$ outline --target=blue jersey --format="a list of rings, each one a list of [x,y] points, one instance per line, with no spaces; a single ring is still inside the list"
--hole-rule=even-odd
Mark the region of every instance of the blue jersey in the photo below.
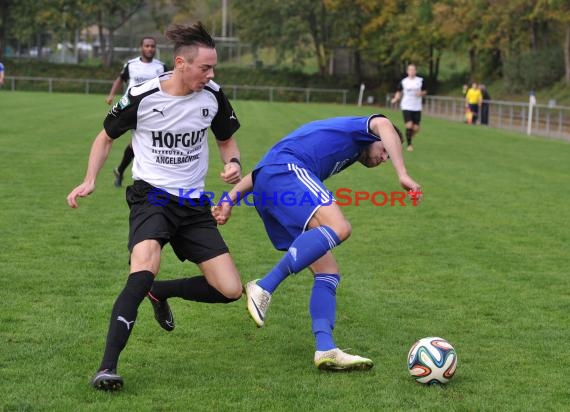
[[[322,181],[353,164],[358,158],[362,150],[381,138],[372,133],[369,126],[371,119],[383,115],[373,115],[368,117],[339,117],[316,121],[306,124],[289,134],[272,147],[256,166],[255,170],[267,165],[294,163],[313,172]]]

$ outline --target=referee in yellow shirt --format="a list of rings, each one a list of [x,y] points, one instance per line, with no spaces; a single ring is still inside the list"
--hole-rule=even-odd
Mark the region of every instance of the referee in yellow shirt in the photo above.
[[[478,115],[479,114],[483,99],[481,91],[478,86],[477,82],[473,82],[471,88],[469,88],[466,94],[466,107],[468,107],[472,115],[471,123],[475,125],[477,123]]]

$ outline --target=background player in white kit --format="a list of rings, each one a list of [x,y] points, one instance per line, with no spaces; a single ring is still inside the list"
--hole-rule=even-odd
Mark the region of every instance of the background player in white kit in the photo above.
[[[151,79],[168,70],[165,64],[161,61],[154,58],[156,51],[156,41],[154,37],[146,36],[141,39],[140,46],[140,56],[129,60],[124,64],[120,74],[115,80],[105,101],[110,105],[113,101],[116,94],[121,88],[124,82],[128,89],[135,85]],[[114,183],[116,187],[122,187],[123,174],[133,159],[134,155],[131,142],[130,141],[124,151],[123,157],[118,167],[113,170],[115,177]]]
[[[401,80],[394,97],[391,101],[393,105],[401,99],[401,111],[402,109],[405,124],[407,145],[407,151],[414,151],[412,143],[413,137],[419,133],[421,119],[422,103],[422,99],[427,93],[422,77],[416,76],[416,65],[410,64],[407,68],[407,77]]]
[[[130,88],[105,118],[103,129],[94,140],[89,157],[88,167],[83,183],[71,191],[67,198],[68,205],[76,209],[78,197],[85,197],[94,191],[96,178],[110,152],[113,141],[129,130],[133,130],[133,146],[135,153],[133,169],[134,184],[128,187],[126,195],[130,210],[129,227],[130,273],[124,288],[117,298],[112,310],[104,354],[100,366],[91,382],[96,389],[117,390],[123,386],[123,379],[117,372],[118,359],[127,342],[136,320],[138,308],[143,299],[148,296],[154,308],[155,316],[161,327],[169,331],[174,328],[174,322],[167,300],[171,297],[209,303],[228,303],[241,298],[242,286],[239,274],[211,214],[209,202],[202,198],[194,199],[179,197],[181,192],[188,193],[191,188],[197,193],[203,192],[208,166],[208,128],[214,133],[224,167],[220,175],[226,183],[235,184],[241,180],[240,153],[233,135],[240,126],[230,103],[218,85],[212,81],[217,60],[217,55],[214,41],[201,24],[197,23],[191,26],[174,26],[167,31],[166,37],[174,43],[174,70],[148,81]],[[202,276],[158,282],[154,280],[160,268],[162,246],[170,243],[180,261],[188,260],[199,266]]]

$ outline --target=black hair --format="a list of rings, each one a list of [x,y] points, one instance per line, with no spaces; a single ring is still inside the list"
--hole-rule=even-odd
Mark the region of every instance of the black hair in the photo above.
[[[401,142],[402,144],[404,140],[403,138],[403,135],[401,131],[396,125],[392,124],[397,134],[398,135]]]
[[[215,42],[211,36],[204,27],[201,22],[198,22],[188,26],[178,25],[173,25],[168,28],[165,34],[170,41],[174,43],[174,54],[177,55],[181,54],[181,49],[190,46],[200,46],[210,48],[215,48]]]
[[[156,41],[155,37],[151,36],[145,36],[141,38],[140,42],[140,46],[143,46],[144,41],[148,39],[148,40],[152,40],[156,45]]]

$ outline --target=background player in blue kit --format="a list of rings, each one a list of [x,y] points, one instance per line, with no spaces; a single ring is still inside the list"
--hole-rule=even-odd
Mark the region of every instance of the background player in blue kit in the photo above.
[[[135,85],[151,79],[168,70],[165,64],[161,61],[154,58],[156,53],[156,38],[147,36],[141,39],[140,44],[140,56],[129,60],[124,64],[120,74],[114,81],[108,95],[105,100],[107,104],[111,105],[116,94],[120,89],[123,83],[127,83],[127,89]],[[118,188],[122,186],[123,175],[128,166],[134,158],[134,153],[130,141],[124,151],[122,159],[118,167],[113,170],[115,177],[114,185]]]
[[[5,77],[5,71],[3,63],[0,62],[0,88],[4,85]]]
[[[83,183],[71,191],[67,198],[68,205],[76,209],[78,197],[86,197],[94,191],[96,178],[110,151],[114,140],[129,130],[133,130],[133,147],[135,154],[133,169],[134,184],[127,188],[126,197],[130,209],[129,228],[130,274],[112,309],[104,354],[99,368],[90,383],[97,389],[118,390],[123,386],[123,378],[116,372],[119,356],[126,345],[134,326],[139,305],[147,295],[152,304],[156,319],[162,328],[171,331],[175,325],[167,299],[173,297],[208,303],[227,303],[240,299],[242,292],[242,284],[233,260],[212,216],[209,203],[203,199],[178,198],[179,194],[194,188],[197,194],[202,192],[209,165],[208,128],[212,129],[224,166],[220,176],[226,183],[235,184],[241,179],[240,153],[233,134],[241,127],[229,101],[219,86],[213,81],[217,58],[214,41],[201,24],[188,26],[174,26],[166,32],[166,37],[174,43],[174,70],[130,88],[104,119],[104,127],[92,144],[87,170]],[[201,276],[165,281],[154,281],[160,267],[162,246],[170,243],[180,261],[188,260],[196,264],[201,272]],[[165,202],[157,203],[159,195]]]
[[[330,194],[321,182],[358,161],[367,167],[376,167],[390,158],[403,188],[416,192],[421,190],[420,185],[409,176],[404,165],[399,132],[387,118],[381,115],[373,115],[369,117],[341,117],[311,122],[294,131],[274,145],[251,172],[229,192],[229,198],[233,203],[252,192],[256,209],[264,223],[268,236],[277,250],[288,250],[275,267],[261,279],[247,283],[246,287],[248,310],[259,328],[264,325],[267,309],[274,291],[290,274],[299,272],[308,266],[315,276],[309,306],[313,331],[316,340],[315,365],[320,369],[335,370],[368,369],[374,365],[370,359],[348,354],[337,348],[332,335],[336,314],[336,290],[340,280],[339,267],[330,250],[350,237],[351,227],[336,203],[330,201]],[[225,224],[231,215],[232,203],[222,202],[213,208],[213,214],[219,224]],[[279,202],[279,196],[270,200],[277,187],[281,193],[294,193],[294,198],[304,200],[294,204]]]

